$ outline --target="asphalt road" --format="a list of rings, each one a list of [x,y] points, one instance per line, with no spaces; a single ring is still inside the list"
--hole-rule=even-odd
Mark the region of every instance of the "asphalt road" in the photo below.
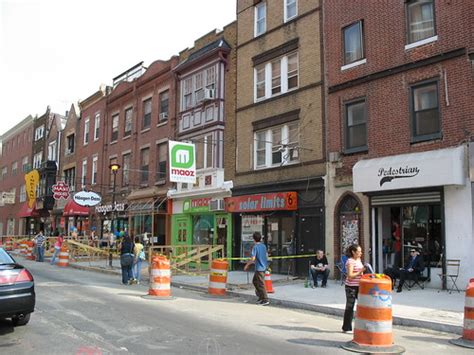
[[[352,335],[340,333],[341,319],[309,312],[290,310],[271,306],[265,307],[247,303],[238,298],[216,299],[197,292],[179,289],[172,289],[174,300],[145,299],[148,289],[146,285],[122,286],[118,276],[51,266],[47,263],[22,262],[27,266],[35,277],[37,297],[36,310],[27,326],[13,328],[9,320],[0,321],[0,354],[110,354],[121,353],[144,354],[336,354],[348,354],[340,345],[352,340]],[[447,343],[457,335],[398,327],[394,329],[395,344],[406,347],[406,354],[472,354],[472,352]]]

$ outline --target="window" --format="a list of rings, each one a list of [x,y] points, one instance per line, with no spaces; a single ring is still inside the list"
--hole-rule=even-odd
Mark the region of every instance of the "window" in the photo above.
[[[140,184],[146,184],[148,183],[149,169],[149,148],[145,148],[141,150],[140,155]]]
[[[8,172],[8,168],[7,167],[3,167],[2,170],[2,179],[3,181],[6,177]]]
[[[209,168],[212,167],[213,167],[213,142],[212,135],[209,135],[205,137],[205,145],[206,152],[204,165]]]
[[[57,159],[57,145],[56,141],[52,141],[54,142],[50,142],[48,146],[48,160],[52,161],[56,161]]]
[[[255,99],[256,101],[278,95],[292,90],[298,88],[299,81],[298,53],[292,53],[267,63],[261,64],[255,67]]]
[[[207,69],[206,70],[206,88],[209,89],[214,89],[215,87],[216,76],[215,73],[215,66],[214,66]]]
[[[167,143],[161,143],[163,144],[158,144],[157,148],[158,152],[158,159],[157,166],[156,181],[159,182],[164,182],[166,181],[167,171]]]
[[[25,202],[26,200],[26,186],[24,185],[23,184],[20,188],[20,192],[19,201],[21,202]]]
[[[255,169],[280,166],[289,164],[298,161],[299,128],[297,121],[280,126],[273,127],[262,131],[255,132],[254,137],[254,145]]]
[[[86,145],[88,144],[89,140],[89,130],[90,132],[89,118],[88,118],[85,120],[84,129],[83,144]]]
[[[191,78],[187,78],[184,82],[184,99],[183,106],[185,110],[192,107],[193,106],[193,102],[192,98],[193,90],[192,92],[193,83],[192,76]]]
[[[363,43],[363,39],[362,20],[348,26],[343,29],[344,61],[345,65],[358,61],[364,58]]]
[[[12,176],[15,176],[17,174],[18,168],[18,162],[14,162],[12,165]]]
[[[67,137],[66,154],[66,155],[74,153],[74,149],[75,143],[74,145],[75,140],[75,136],[76,135],[72,134],[68,136]]]
[[[125,120],[124,133],[124,137],[131,135],[132,128],[132,124],[133,108],[130,108],[125,110]]]
[[[41,126],[36,128],[35,131],[35,142],[43,138],[44,134],[44,125]]]
[[[27,172],[29,169],[29,160],[28,156],[24,156],[26,157],[23,157],[22,162],[22,170],[23,172]]]
[[[160,108],[159,113],[160,111],[159,118],[159,123],[167,121],[169,113],[169,91],[165,91],[165,92],[160,93],[159,98]]]
[[[286,22],[297,16],[297,0],[284,0],[284,10],[285,22]]]
[[[152,106],[152,100],[151,98],[146,100],[143,103],[143,114],[144,114],[143,118],[142,129],[144,129],[149,128],[151,124]]]
[[[98,157],[96,156],[93,157],[92,166],[92,182],[91,180],[92,185],[95,185],[97,182],[97,177],[98,161]]]
[[[66,184],[68,184],[69,188],[71,192],[75,191],[75,168],[72,168],[64,170],[64,176]]]
[[[204,99],[203,80],[203,72],[197,74],[196,73],[194,82],[195,84],[195,88],[194,92],[196,103],[202,102]]]
[[[115,177],[117,172],[114,174],[110,168],[108,169],[110,174],[109,176],[110,180],[109,179],[110,183],[109,189],[112,189],[114,185],[114,177]],[[113,164],[117,164],[118,162],[116,157],[109,159],[109,166],[111,166]]]
[[[130,168],[131,154],[129,153],[123,155],[122,178],[122,186],[124,186],[124,187],[129,185],[129,172]]]
[[[87,168],[87,158],[83,160],[82,165],[82,169],[81,182],[82,188],[84,188],[86,184]]]
[[[117,141],[118,137],[119,121],[119,115],[117,114],[113,116],[112,117],[112,124],[111,141],[113,142]]]
[[[360,100],[356,102],[347,103],[345,107],[345,148],[346,152],[365,150],[367,149],[367,127],[366,100]]]
[[[33,168],[36,169],[40,168],[40,167],[42,163],[42,152],[41,152],[34,154],[33,163]]]
[[[97,141],[99,139],[100,127],[100,113],[97,113],[95,117],[95,121],[94,136],[94,141]]]
[[[407,2],[407,18],[408,42],[412,43],[426,39],[435,36],[434,4],[434,0],[412,0]]]
[[[438,138],[441,136],[440,126],[440,116],[438,98],[438,82],[432,82],[430,83],[426,83],[412,87],[411,94],[412,92],[412,132],[414,140],[423,140],[427,139]]]
[[[255,37],[260,35],[264,33],[266,30],[266,4],[265,2],[261,2],[255,6],[255,27],[254,29],[255,33]]]

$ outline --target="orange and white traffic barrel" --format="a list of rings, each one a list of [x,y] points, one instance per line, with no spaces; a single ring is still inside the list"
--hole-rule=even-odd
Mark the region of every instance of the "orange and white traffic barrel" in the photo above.
[[[269,293],[273,293],[275,292],[272,285],[271,274],[269,270],[266,270],[265,273],[265,284],[266,292]]]
[[[35,256],[33,252],[33,250],[35,243],[32,241],[27,241],[27,249],[26,258],[30,260],[35,260]]]
[[[466,289],[465,300],[464,314],[463,335],[461,338],[454,340],[450,340],[450,342],[456,345],[468,348],[474,349],[474,279],[470,279],[469,283]]]
[[[64,242],[61,247],[59,254],[57,265],[57,266],[62,267],[67,267],[69,264],[69,252],[67,244]]]
[[[377,353],[379,352],[395,354],[399,354],[404,352],[405,348],[393,344],[392,323],[392,283],[391,278],[386,275],[380,274],[366,274],[361,277],[359,289],[354,331],[354,336],[352,341],[342,345],[344,349],[357,352],[368,353]]]
[[[27,245],[26,241],[22,241],[20,244],[20,254],[22,255],[26,255],[27,253]]]
[[[154,256],[152,259],[152,263],[150,273],[150,283],[149,294],[150,296],[167,297],[171,297],[171,278],[170,263],[169,259],[165,256],[159,255],[161,256]]]
[[[5,244],[5,250],[8,251],[12,251],[13,249],[13,242],[11,238],[7,238]]]
[[[209,281],[208,294],[213,295],[220,295],[218,296],[226,295],[227,272],[228,266],[227,260],[217,259],[212,261],[210,273],[209,277]]]

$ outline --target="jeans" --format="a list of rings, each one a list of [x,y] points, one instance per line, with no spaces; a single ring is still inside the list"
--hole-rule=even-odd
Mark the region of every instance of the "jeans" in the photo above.
[[[44,246],[38,246],[37,249],[37,260],[35,261],[42,262],[44,261]]]
[[[255,271],[253,279],[253,284],[255,287],[255,292],[258,298],[258,300],[268,301],[268,298],[266,290],[264,281],[265,279],[265,272],[263,271]]]
[[[60,248],[56,248],[55,246],[54,251],[50,264],[51,263],[52,266],[55,262],[57,256],[60,250]]]
[[[322,275],[322,285],[323,287],[326,286],[328,278],[330,271],[329,269],[326,269],[323,271],[318,270],[311,268],[311,273],[314,281],[314,285],[317,286],[318,284],[318,275]]]
[[[121,255],[121,263],[122,279],[122,283],[124,284],[128,284],[129,280],[132,280],[133,278],[132,265],[133,267],[133,258],[132,254],[124,254],[126,255]]]
[[[137,258],[133,266],[133,278],[139,282],[140,281],[141,271],[142,260],[139,258]]]
[[[358,286],[347,286],[346,284],[345,288],[346,298],[346,304],[342,329],[344,331],[351,331],[352,329],[352,321],[354,313],[354,307],[356,298],[357,300],[359,288]]]

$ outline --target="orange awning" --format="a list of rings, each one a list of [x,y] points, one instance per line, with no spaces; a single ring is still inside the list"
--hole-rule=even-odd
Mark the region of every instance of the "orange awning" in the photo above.
[[[36,209],[36,201],[34,204],[32,208],[31,209],[28,205],[28,202],[24,202],[19,211],[17,214],[17,217],[21,218],[34,217],[39,217],[40,215],[38,211]]]

